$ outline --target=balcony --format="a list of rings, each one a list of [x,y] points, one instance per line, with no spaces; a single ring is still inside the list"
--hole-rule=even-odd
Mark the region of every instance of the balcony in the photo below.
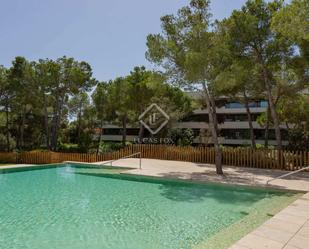
[[[216,108],[217,115],[218,114],[244,114],[246,113],[246,109],[244,108],[230,108],[222,107],[220,108]],[[267,108],[263,107],[251,107],[250,110],[251,113],[262,113],[267,111]],[[206,109],[199,109],[194,111],[194,114],[208,114],[208,110]]]
[[[219,125],[219,129],[249,129],[249,125],[248,121],[226,121],[228,122],[220,123]],[[179,122],[175,124],[176,129],[177,128],[186,129],[208,129],[209,126],[208,123],[204,122]],[[255,122],[252,122],[254,130],[255,129],[265,129],[265,128],[259,125],[258,122],[254,121]],[[286,125],[283,124],[279,126],[282,129],[287,129]]]
[[[251,144],[251,140],[249,139],[240,139],[242,138],[236,139],[232,139],[221,137],[219,137],[218,140],[219,140],[219,144],[226,145],[246,145],[250,146]],[[211,137],[207,138],[196,137],[194,140],[194,143],[199,144],[211,144],[213,143]],[[276,140],[269,140],[268,143],[270,145],[276,146],[277,145]],[[264,144],[264,140],[255,140],[256,144]],[[283,146],[288,144],[288,141],[282,141]]]

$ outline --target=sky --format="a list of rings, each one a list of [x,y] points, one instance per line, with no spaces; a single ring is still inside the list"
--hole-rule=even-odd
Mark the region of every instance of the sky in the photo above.
[[[136,66],[146,65],[150,70],[153,66],[145,59],[146,45],[146,38],[149,33],[160,33],[160,16],[176,13],[179,8],[188,4],[190,0],[0,0],[0,64],[9,67],[15,56],[23,56],[30,60],[37,60],[41,58],[56,59],[64,55],[88,62],[92,67],[94,77],[101,81],[109,80],[119,76],[125,76]],[[221,19],[230,15],[233,9],[238,9],[244,4],[246,0],[211,0],[211,11],[214,19]]]

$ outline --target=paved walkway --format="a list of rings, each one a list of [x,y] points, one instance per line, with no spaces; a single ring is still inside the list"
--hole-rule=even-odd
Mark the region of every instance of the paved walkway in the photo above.
[[[149,159],[142,159],[142,170],[138,170],[139,164],[139,159],[130,158],[121,160],[113,163],[114,166],[127,167],[134,168],[130,170],[123,172],[129,174],[146,175],[151,176],[184,179],[205,182],[215,182],[246,185],[263,186],[265,187],[266,181],[274,178],[288,172],[284,171],[250,168],[226,166],[223,166],[224,170],[224,176],[217,176],[214,165],[208,164],[202,164],[178,161],[173,161]],[[285,179],[279,179],[272,182],[268,187],[303,191],[305,192],[309,192],[309,173],[297,173],[297,174]],[[101,161],[96,164],[102,163]]]
[[[3,169],[15,168],[30,167],[36,166],[38,167],[42,165],[25,164],[8,164],[10,165],[5,165],[1,166],[0,164],[0,170]]]
[[[274,249],[309,249],[309,193],[304,195],[304,196],[297,200],[258,228],[244,237],[231,247],[229,249],[261,249],[265,248]]]

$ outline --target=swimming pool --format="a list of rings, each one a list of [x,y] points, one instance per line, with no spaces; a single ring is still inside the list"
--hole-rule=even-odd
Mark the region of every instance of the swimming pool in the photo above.
[[[263,207],[264,212],[268,212],[269,207],[275,203],[279,205],[280,200],[285,199],[292,201],[295,194],[291,193],[235,186],[208,184],[198,184],[135,176],[119,175],[120,169],[93,169],[88,167],[69,165],[60,165],[61,167],[48,167],[38,170],[0,170],[0,249],[39,249],[43,248],[62,249],[102,248],[111,249],[139,249],[192,248],[206,241],[225,229],[241,221]]]

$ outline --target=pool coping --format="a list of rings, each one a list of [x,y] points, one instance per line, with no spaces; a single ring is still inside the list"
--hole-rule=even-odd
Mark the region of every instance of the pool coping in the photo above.
[[[228,249],[261,249],[266,248],[277,249],[304,249],[308,248],[309,242],[309,192],[299,191],[295,192],[306,193],[292,203],[254,230],[250,232],[235,243]],[[58,166],[63,167],[64,163],[99,165],[97,164],[69,161],[61,163],[47,164],[34,165],[36,164],[10,165],[0,167],[0,170],[13,169],[45,168],[49,166],[54,167]],[[253,187],[270,189],[282,191],[282,189],[277,189],[272,186],[267,187],[254,184],[232,184],[212,181],[208,181],[208,183],[214,183],[218,184]],[[121,172],[120,174],[126,175],[147,177],[147,175],[141,175],[128,173],[132,168],[116,166],[118,168],[122,168],[128,171]],[[149,175],[149,177],[155,178],[175,180],[176,178],[160,176],[153,176]],[[181,179],[182,182],[203,183],[202,181],[198,181],[191,179]],[[296,191],[292,189],[285,189],[284,191]]]

